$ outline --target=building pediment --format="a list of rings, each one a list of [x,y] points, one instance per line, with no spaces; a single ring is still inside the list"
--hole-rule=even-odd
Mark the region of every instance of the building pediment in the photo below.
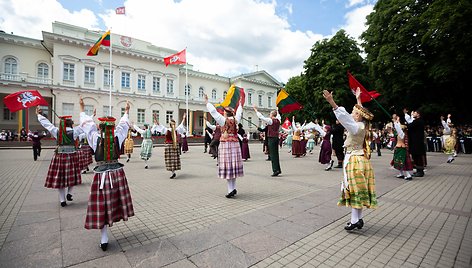
[[[244,74],[231,78],[232,83],[236,84],[239,80],[250,82],[256,84],[257,84],[274,87],[277,88],[282,87],[282,84],[269,74],[265,71],[264,70],[260,71]]]

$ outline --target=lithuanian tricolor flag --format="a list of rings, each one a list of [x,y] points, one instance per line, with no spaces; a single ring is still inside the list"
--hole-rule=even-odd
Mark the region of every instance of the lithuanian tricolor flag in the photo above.
[[[218,111],[218,109],[222,110],[225,107],[230,107],[234,109],[236,111],[239,105],[239,104],[241,100],[241,105],[245,106],[244,105],[245,101],[245,93],[243,88],[238,87],[234,85],[232,85],[229,89],[223,102],[219,104],[215,104],[215,107]]]
[[[98,40],[89,50],[87,54],[87,56],[96,56],[98,53],[99,49],[101,45],[110,47],[110,31],[109,29],[106,33],[101,36]]]
[[[302,109],[304,107],[300,104],[292,97],[284,90],[286,89],[280,89],[276,100],[276,104],[279,109],[280,114],[281,113],[289,113],[293,111]]]

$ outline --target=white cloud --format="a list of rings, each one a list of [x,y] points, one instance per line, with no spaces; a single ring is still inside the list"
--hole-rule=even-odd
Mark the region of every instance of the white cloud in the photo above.
[[[364,0],[348,0],[348,2],[346,6],[348,7],[352,7],[356,5],[362,4],[366,1]]]
[[[359,43],[360,41],[359,36],[367,29],[366,24],[367,20],[366,18],[373,10],[374,5],[369,4],[362,6],[353,10],[345,14],[346,24],[340,27],[346,31],[350,36],[356,38]]]

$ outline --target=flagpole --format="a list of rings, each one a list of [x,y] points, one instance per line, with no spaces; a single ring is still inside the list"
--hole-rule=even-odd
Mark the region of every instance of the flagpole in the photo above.
[[[187,116],[186,125],[186,132],[188,136],[189,134],[189,123],[190,117],[188,107],[188,97],[189,89],[187,88],[188,86],[188,62],[186,57],[185,67],[186,73],[186,81],[185,88],[184,92],[186,96],[186,112]],[[187,58],[187,54],[186,52],[186,56]],[[186,46],[185,51],[187,48]]]
[[[112,114],[112,108],[111,103],[112,89],[113,85],[112,80],[112,40],[111,35],[112,37],[111,31],[111,27],[110,29],[110,62],[109,79],[109,115],[111,118]]]

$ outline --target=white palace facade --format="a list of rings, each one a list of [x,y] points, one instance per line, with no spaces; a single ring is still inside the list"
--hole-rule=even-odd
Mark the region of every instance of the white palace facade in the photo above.
[[[108,115],[110,108],[113,117],[119,118],[122,114],[127,100],[131,103],[130,120],[141,127],[144,123],[152,123],[152,114],[157,113],[160,123],[165,124],[172,118],[180,122],[183,114],[186,110],[186,93],[188,93],[189,125],[189,133],[203,134],[203,113],[205,109],[203,94],[207,94],[211,103],[218,103],[222,101],[231,84],[244,88],[246,97],[242,123],[246,131],[255,132],[257,128],[252,124],[261,124],[251,106],[255,103],[262,113],[268,115],[269,111],[275,109],[277,91],[283,85],[264,70],[232,77],[227,77],[192,70],[191,61],[188,65],[187,75],[188,87],[185,87],[186,77],[185,65],[171,65],[165,67],[164,58],[179,51],[156,46],[148,42],[112,33],[112,100],[109,106],[110,74],[109,47],[101,48],[97,56],[86,56],[88,50],[103,33],[59,22],[53,22],[52,32],[42,32],[42,40],[33,39],[0,32],[0,95],[2,99],[9,94],[23,90],[38,90],[50,105],[41,108],[52,122],[57,123],[53,110],[59,115],[72,115],[75,122],[79,123],[79,95],[84,98],[86,113],[91,114],[96,109],[98,117]],[[18,130],[19,113],[11,113],[1,102],[0,129]],[[29,108],[28,125],[30,130],[42,130],[36,118],[34,108]]]

